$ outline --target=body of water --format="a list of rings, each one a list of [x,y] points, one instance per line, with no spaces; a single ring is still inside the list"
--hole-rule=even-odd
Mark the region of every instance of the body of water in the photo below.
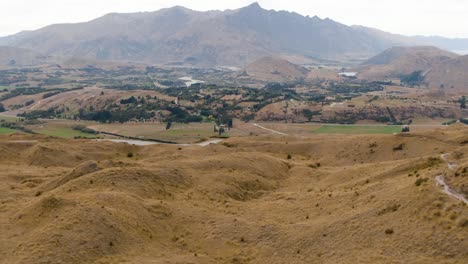
[[[185,83],[187,87],[189,87],[194,84],[204,83],[204,81],[198,80],[196,80],[191,77],[182,77],[178,79],[185,81],[186,81]]]

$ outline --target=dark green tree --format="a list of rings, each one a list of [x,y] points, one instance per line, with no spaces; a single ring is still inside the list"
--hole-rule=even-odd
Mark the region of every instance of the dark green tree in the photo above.
[[[460,102],[460,108],[462,109],[466,109],[466,96],[461,96],[463,97],[459,100]]]

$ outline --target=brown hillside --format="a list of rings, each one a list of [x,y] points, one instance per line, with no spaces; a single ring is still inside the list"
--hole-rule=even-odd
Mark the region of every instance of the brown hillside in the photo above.
[[[446,88],[463,90],[468,91],[468,56],[462,56],[445,61],[437,67],[432,68],[430,72],[426,76],[426,80],[431,86],[436,87],[442,87]]]
[[[308,70],[298,65],[296,65],[286,60],[281,59],[272,57],[264,57],[260,59],[255,61],[247,66],[245,70],[248,75],[256,79],[266,81],[291,81],[307,77]]]
[[[338,136],[317,135],[302,138],[274,136],[232,138],[222,143],[206,147],[162,145],[139,147],[113,143],[82,140],[62,140],[38,136],[13,135],[0,137],[0,263],[312,263],[465,263],[468,256],[468,209],[460,202],[446,195],[435,182],[435,176],[445,174],[446,180],[460,191],[468,184],[463,168],[468,162],[468,151],[465,138],[468,131],[463,125],[449,129],[403,135],[361,136]],[[448,158],[460,166],[458,174],[447,169],[447,165],[440,157],[441,153],[454,153]]]
[[[419,70],[425,74],[432,70],[442,66],[445,61],[458,57],[458,55],[434,47],[426,46],[422,46],[420,47],[394,47],[385,51],[363,63],[363,66],[357,68],[360,78],[365,79],[372,79],[398,78],[402,75],[407,75]]]

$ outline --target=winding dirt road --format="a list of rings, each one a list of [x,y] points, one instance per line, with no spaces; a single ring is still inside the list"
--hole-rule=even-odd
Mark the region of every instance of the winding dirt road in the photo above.
[[[264,127],[255,123],[252,125],[261,129],[269,131],[276,134],[287,136],[288,134],[277,131],[270,129]]]
[[[443,188],[443,192],[450,196],[451,197],[463,202],[468,205],[468,199],[466,199],[464,195],[459,193],[454,190],[445,182],[444,177],[443,175],[439,175],[435,177],[435,178],[437,185],[444,187]],[[451,154],[448,153],[441,155],[441,159],[445,161],[447,165],[450,170],[455,170],[458,166],[454,163],[450,163],[447,157]]]

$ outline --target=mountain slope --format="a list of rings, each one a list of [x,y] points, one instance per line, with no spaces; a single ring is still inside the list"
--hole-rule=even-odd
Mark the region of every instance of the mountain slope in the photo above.
[[[375,56],[362,64],[364,65],[357,69],[361,78],[366,79],[398,78],[404,75],[410,74],[416,71],[420,71],[424,73],[436,67],[445,61],[459,57],[456,54],[433,47],[427,46],[420,46],[416,47],[393,47]]]
[[[432,68],[430,72],[425,76],[425,81],[429,83],[431,86],[436,87],[455,89],[459,89],[463,90],[468,91],[468,56],[461,56],[450,60],[446,60],[437,67]]]
[[[317,17],[307,17],[294,13],[263,9],[255,3],[247,7],[235,10],[199,12],[180,7],[175,7],[152,12],[124,14],[110,14],[85,23],[52,25],[35,31],[22,32],[12,36],[0,38],[0,44],[34,50],[49,55],[105,60],[135,61],[170,64],[221,65],[244,66],[257,59],[266,56],[288,56],[300,59],[331,58],[372,56],[394,45],[413,45],[420,44],[421,40],[362,27],[350,27],[328,19],[321,19]]]
[[[0,67],[8,67],[27,66],[31,66],[41,64],[54,62],[51,57],[40,54],[30,50],[19,48],[10,47],[4,46],[0,46]]]

